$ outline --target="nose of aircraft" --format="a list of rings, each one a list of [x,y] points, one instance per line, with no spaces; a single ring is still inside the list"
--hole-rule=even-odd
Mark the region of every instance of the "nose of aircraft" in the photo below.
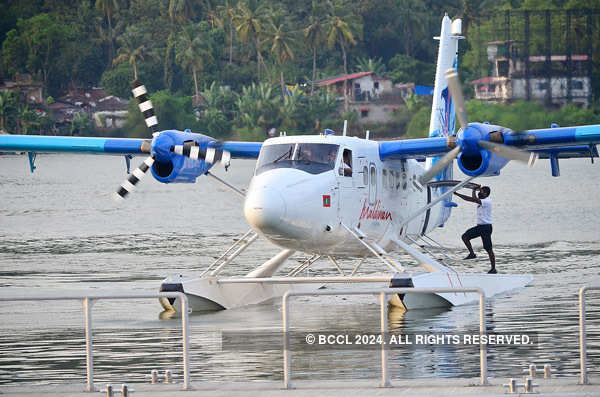
[[[244,213],[248,223],[254,228],[266,232],[276,232],[280,230],[286,213],[286,204],[282,195],[274,189],[265,187],[254,189],[250,189],[246,198],[244,206]]]

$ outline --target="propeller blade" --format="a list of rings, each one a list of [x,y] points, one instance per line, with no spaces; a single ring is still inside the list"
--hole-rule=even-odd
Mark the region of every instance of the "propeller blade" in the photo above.
[[[420,176],[419,181],[422,185],[426,183],[433,178],[438,174],[445,168],[452,163],[452,162],[458,155],[461,147],[457,146],[447,153],[440,159],[435,163],[434,163],[430,169]]]
[[[135,187],[143,178],[154,162],[154,158],[151,156],[149,156],[134,170],[120,186],[118,190],[113,195],[114,200],[119,202],[125,199],[129,193],[133,191]]]
[[[455,104],[456,114],[459,121],[462,129],[465,130],[468,124],[467,119],[465,102],[458,74],[455,69],[451,68],[445,72],[445,76],[451,96]]]
[[[512,148],[502,144],[499,144],[487,141],[479,141],[478,145],[483,148],[497,154],[502,157],[506,158],[506,159],[518,161],[526,164],[530,167],[532,167],[539,156],[537,153],[525,151],[520,150]]]
[[[157,117],[155,115],[152,103],[147,94],[146,87],[142,83],[135,79],[132,83],[132,92],[138,103],[139,108],[143,115],[145,119],[146,125],[154,132],[156,132],[158,123]]]

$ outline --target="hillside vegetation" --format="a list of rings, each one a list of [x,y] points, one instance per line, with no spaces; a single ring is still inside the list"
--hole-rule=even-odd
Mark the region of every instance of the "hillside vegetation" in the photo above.
[[[187,128],[219,138],[264,139],[268,130],[274,128],[292,133],[314,133],[327,126],[339,129],[343,118],[348,118],[355,133],[362,133],[353,114],[337,114],[337,104],[323,93],[314,93],[313,81],[344,73],[371,70],[390,76],[394,81],[432,85],[438,47],[431,37],[438,35],[443,14],[463,18],[463,31],[467,38],[461,45],[459,69],[464,80],[484,76],[487,66],[482,66],[481,32],[491,32],[490,15],[509,9],[565,9],[600,8],[600,0],[509,1],[455,0],[444,2],[425,0],[281,0],[11,0],[3,0],[0,18],[0,39],[2,43],[1,76],[4,80],[13,79],[17,73],[31,75],[43,84],[44,94],[50,101],[61,96],[67,89],[101,86],[110,94],[130,98],[130,80],[138,78],[146,84],[152,96],[162,128]],[[551,121],[566,124],[596,122],[598,107],[582,110],[570,107],[552,113],[536,105],[521,102],[506,106],[470,102],[469,119],[503,124],[513,128],[547,127]],[[0,97],[0,128],[13,133],[48,133],[52,120],[27,106],[16,95],[4,92]],[[382,136],[423,136],[427,131],[430,103],[421,99],[397,111],[397,120],[388,126],[370,126]],[[126,126],[112,134],[141,137],[150,136],[139,113],[132,104]],[[82,115],[77,117],[77,130],[84,134],[95,134],[90,122]],[[298,85],[304,95],[284,96],[286,85]],[[563,40],[558,30],[553,42]]]

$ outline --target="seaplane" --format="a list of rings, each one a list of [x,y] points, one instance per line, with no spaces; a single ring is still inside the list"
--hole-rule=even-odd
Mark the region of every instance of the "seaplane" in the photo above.
[[[160,291],[179,291],[188,295],[193,311],[221,310],[266,302],[294,288],[318,288],[335,283],[373,283],[391,287],[426,288],[479,287],[488,297],[526,286],[533,278],[525,274],[492,274],[460,273],[447,263],[420,249],[419,241],[429,241],[428,234],[449,221],[454,204],[452,197],[459,189],[476,187],[473,178],[498,176],[509,161],[518,161],[532,166],[538,158],[549,159],[553,176],[560,176],[559,160],[574,157],[598,157],[596,144],[600,142],[600,125],[592,125],[519,131],[483,122],[468,122],[463,95],[457,72],[458,43],[461,38],[461,19],[452,20],[446,15],[442,20],[429,134],[428,138],[378,141],[365,137],[353,137],[328,131],[318,135],[289,136],[285,134],[259,142],[219,141],[203,134],[174,130],[157,130],[158,121],[145,86],[136,80],[132,90],[147,125],[153,132],[152,139],[130,139],[13,135],[0,135],[0,151],[28,152],[32,170],[38,152],[76,152],[125,156],[129,175],[114,194],[117,200],[127,199],[148,172],[161,183],[194,183],[199,176],[208,176],[244,199],[244,214],[250,229],[201,273],[193,275],[170,275],[160,285]],[[281,248],[279,253],[240,277],[221,277],[220,273],[260,237]],[[414,309],[468,304],[477,301],[477,294],[400,294],[391,298],[391,303],[407,309]],[[211,168],[219,163],[228,169],[233,159],[256,159],[255,170],[247,189],[240,189],[210,172]],[[304,272],[320,259],[330,262],[336,276],[306,277]],[[395,249],[405,252],[421,265],[422,271],[408,271],[394,256]],[[366,257],[375,257],[383,270],[376,274],[360,274],[359,270]],[[359,260],[351,272],[343,271],[337,260],[350,257]],[[284,270],[286,262],[296,252],[306,253],[307,259]],[[171,299],[161,299],[164,309],[179,310],[181,302]],[[129,174],[132,156],[147,156],[139,166]],[[453,178],[454,161],[465,176],[461,181]],[[455,131],[457,117],[461,127]]]

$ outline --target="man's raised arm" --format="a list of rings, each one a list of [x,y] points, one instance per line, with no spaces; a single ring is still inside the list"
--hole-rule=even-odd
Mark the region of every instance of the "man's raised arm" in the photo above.
[[[472,195],[470,196],[464,195],[457,192],[453,193],[456,195],[466,201],[475,203],[480,204],[482,204],[481,203],[480,199],[476,196],[476,189],[473,189],[472,191]]]

